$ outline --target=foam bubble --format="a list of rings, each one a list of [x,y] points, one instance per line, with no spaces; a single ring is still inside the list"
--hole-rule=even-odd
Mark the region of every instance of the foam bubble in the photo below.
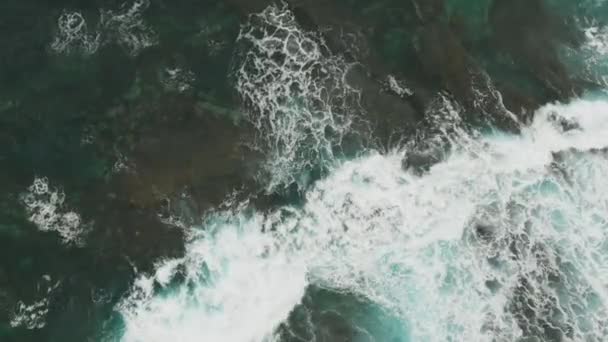
[[[400,97],[404,97],[413,95],[415,93],[404,83],[406,82],[402,80],[398,80],[392,75],[388,75],[386,81],[389,90],[395,94]]]
[[[37,177],[27,191],[21,198],[22,202],[25,207],[29,220],[37,226],[40,230],[45,232],[52,231],[57,232],[64,242],[70,244],[82,244],[85,231],[85,227],[79,214],[66,208],[64,204],[65,200],[65,194],[62,190],[50,188],[48,178],[41,178]]]
[[[586,44],[583,47],[583,53],[587,54],[586,59],[587,63],[591,69],[590,72],[597,78],[598,78],[602,85],[608,86],[608,77],[606,73],[608,70],[608,27],[604,26],[595,25],[585,29]]]

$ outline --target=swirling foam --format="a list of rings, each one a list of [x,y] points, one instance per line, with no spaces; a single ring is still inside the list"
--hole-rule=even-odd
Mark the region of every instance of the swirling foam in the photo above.
[[[608,338],[608,189],[604,177],[608,171],[608,155],[600,149],[608,146],[608,101],[577,101],[567,105],[548,105],[537,112],[533,124],[519,136],[503,135],[460,140],[449,157],[420,178],[401,169],[401,151],[384,155],[374,154],[344,163],[308,191],[304,207],[284,207],[270,213],[248,212],[246,205],[209,216],[203,230],[193,227],[185,258],[160,263],[154,275],[142,276],[119,308],[125,321],[124,341],[277,341],[276,329],[299,303],[309,285],[349,292],[375,302],[400,320],[408,333],[400,339],[416,341],[508,341],[523,338],[602,341]],[[564,129],[559,117],[578,124]],[[387,337],[373,336],[380,342]]]
[[[54,189],[49,186],[49,182],[47,178],[36,177],[27,191],[21,198],[30,222],[34,223],[42,232],[54,231],[60,236],[65,243],[72,244],[82,244],[86,229],[79,214],[73,211],[69,210],[65,207],[65,193],[59,189]]]
[[[260,13],[251,16],[248,23],[241,30],[237,42],[243,52],[235,72],[237,89],[244,103],[250,110],[249,119],[259,132],[255,146],[268,156],[262,170],[262,176],[269,192],[294,183],[306,186],[305,174],[313,168],[331,163],[335,160],[334,152],[351,126],[358,101],[359,93],[348,85],[345,79],[350,66],[340,57],[332,55],[320,36],[300,28],[291,12],[284,6],[272,5]]]
[[[571,68],[584,79],[588,81],[604,87],[608,87],[608,27],[594,20],[580,20],[579,25],[584,35],[584,39],[580,47],[574,48],[564,48],[565,56],[565,60],[570,64]]]
[[[11,327],[22,327],[30,330],[41,329],[46,325],[47,316],[49,311],[50,299],[51,293],[60,286],[60,282],[52,283],[50,276],[45,275],[38,284],[39,293],[38,297],[34,302],[27,304],[23,301],[18,302],[11,315],[10,323]]]

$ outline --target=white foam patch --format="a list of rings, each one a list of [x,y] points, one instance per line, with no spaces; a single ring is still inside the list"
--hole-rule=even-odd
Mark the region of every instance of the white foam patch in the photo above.
[[[11,316],[10,325],[12,327],[22,327],[30,330],[41,329],[45,327],[47,315],[49,310],[50,298],[51,293],[57,288],[59,287],[60,283],[58,282],[52,285],[50,276],[45,275],[42,282],[38,284],[43,288],[42,298],[39,299],[29,304],[22,301],[19,301]]]
[[[401,170],[401,151],[385,155],[374,154],[342,164],[307,193],[304,207],[284,207],[267,214],[249,212],[242,207],[210,215],[203,229],[193,229],[185,258],[163,262],[154,275],[141,277],[119,308],[126,322],[124,341],[276,341],[275,330],[301,300],[307,286],[311,284],[360,295],[386,308],[408,328],[407,341],[507,341],[528,338],[572,340],[603,340],[608,338],[608,212],[608,185],[603,176],[608,173],[608,156],[602,152],[574,152],[608,146],[608,101],[577,101],[568,105],[549,105],[539,110],[532,125],[519,136],[496,136],[461,140],[447,160],[433,167],[422,178]],[[554,120],[557,115],[578,122],[579,128],[565,132]]]
[[[79,214],[66,208],[65,205],[65,194],[62,190],[51,188],[47,178],[35,178],[33,184],[29,187],[27,192],[21,196],[22,203],[25,207],[29,220],[37,226],[42,231],[47,232],[52,231],[57,233],[65,243],[72,244],[82,244],[86,228]]]
[[[250,110],[249,119],[258,131],[256,147],[268,155],[262,173],[269,192],[292,183],[305,184],[302,176],[313,167],[334,162],[334,150],[351,127],[359,93],[348,85],[345,78],[350,66],[341,58],[331,54],[319,35],[301,29],[286,5],[280,6],[272,5],[262,12],[251,16],[247,24],[242,27],[237,42],[244,52],[236,71],[236,87],[244,103]]]
[[[80,53],[84,55],[91,55],[95,53],[101,44],[101,34],[98,32],[90,32],[88,25],[83,15],[78,12],[72,12],[64,11],[57,20],[57,33],[51,45],[51,49],[56,52],[73,53]]]
[[[103,45],[114,42],[121,46],[130,56],[137,56],[143,49],[158,44],[157,35],[153,29],[146,24],[143,18],[143,13],[149,6],[149,0],[134,0],[130,7],[123,3],[120,10],[100,9],[99,23],[95,29],[90,29],[82,13],[75,11],[64,11],[58,19],[56,36],[50,46],[55,53],[79,53],[85,55],[92,55]]]

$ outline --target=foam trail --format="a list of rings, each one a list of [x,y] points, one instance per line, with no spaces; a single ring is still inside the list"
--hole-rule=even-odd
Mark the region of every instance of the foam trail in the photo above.
[[[549,105],[536,112],[535,122],[518,136],[502,135],[458,140],[450,156],[421,177],[401,170],[401,152],[368,155],[342,164],[307,192],[304,207],[284,207],[267,214],[246,211],[245,206],[209,216],[204,230],[193,229],[185,258],[163,262],[154,275],[142,277],[119,308],[125,320],[124,341],[279,341],[278,328],[298,305],[309,285],[350,293],[380,305],[407,328],[407,333],[397,338],[415,341],[505,341],[536,337],[542,340],[605,340],[608,335],[608,187],[602,176],[608,172],[608,155],[602,148],[608,147],[608,102],[598,100]],[[377,341],[387,340],[388,336],[372,336]]]

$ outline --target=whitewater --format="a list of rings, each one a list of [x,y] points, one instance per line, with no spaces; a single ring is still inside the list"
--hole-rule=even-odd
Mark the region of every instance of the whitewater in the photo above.
[[[336,132],[348,131],[350,122],[321,99],[323,112],[282,103],[272,96],[279,90],[282,99],[289,96],[289,82],[308,82],[316,97],[324,96],[303,66],[333,64],[329,71],[348,72],[336,59],[324,59],[310,37],[295,28],[288,14],[270,11],[257,18],[285,28],[285,35],[259,38],[258,49],[302,48],[289,63],[299,66],[298,73],[288,77],[272,62],[259,63],[269,75],[278,75],[265,89],[259,84],[241,82],[246,91],[260,91],[242,94],[265,107],[253,121],[272,141],[260,145],[270,149],[269,167],[281,178],[269,181],[275,186],[290,173],[303,170],[301,155],[314,156],[327,163],[327,175],[303,190],[304,202],[261,212],[248,202],[229,198],[222,207],[207,214],[202,226],[184,228],[188,239],[184,258],[159,261],[154,274],[141,275],[126,298],[117,307],[125,323],[118,333],[122,341],[244,341],[259,342],[282,341],[602,341],[608,339],[608,181],[608,98],[598,94],[566,104],[547,104],[536,112],[532,121],[517,134],[497,131],[473,132],[456,127],[442,131],[451,146],[444,158],[422,174],[404,168],[402,161],[409,147],[397,148],[387,153],[370,151],[350,160],[328,157],[332,142],[323,133],[325,125],[336,124]],[[319,292],[344,301],[350,305],[318,303]],[[327,319],[345,326],[338,332],[318,328]],[[456,123],[462,112],[446,104],[442,109]],[[311,127],[314,144],[302,134],[302,126]],[[341,85],[342,79],[328,74],[323,81]],[[289,146],[287,159],[277,159],[285,150],[282,145]],[[247,63],[255,63],[260,56],[248,55]],[[293,119],[301,111],[307,115]],[[274,35],[281,30],[267,30]]]

